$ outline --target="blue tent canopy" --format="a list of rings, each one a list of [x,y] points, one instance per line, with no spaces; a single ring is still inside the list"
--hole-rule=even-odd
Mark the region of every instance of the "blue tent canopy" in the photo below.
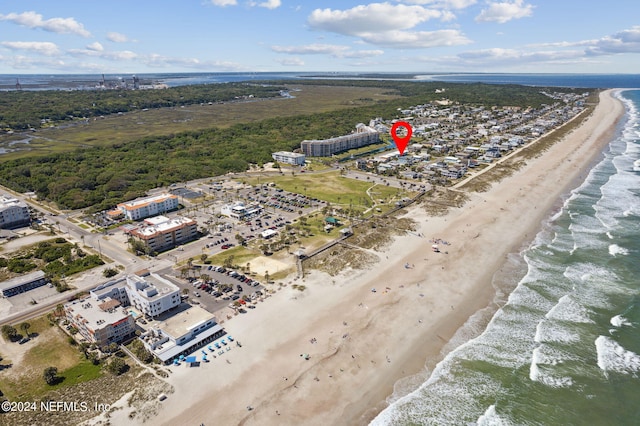
[[[195,363],[196,361],[196,357],[194,356],[190,356],[185,359],[186,364],[187,363]]]

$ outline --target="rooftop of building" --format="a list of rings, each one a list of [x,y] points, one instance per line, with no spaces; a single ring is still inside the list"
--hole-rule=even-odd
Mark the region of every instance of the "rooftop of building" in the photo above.
[[[147,236],[149,237],[159,233],[164,233],[176,230],[187,225],[196,224],[195,220],[185,217],[178,217],[171,219],[165,216],[156,216],[156,217],[145,220],[146,226],[137,229],[133,232],[141,236]]]
[[[0,196],[0,209],[2,208],[14,206],[27,207],[26,203],[16,198],[8,196],[9,195],[4,195]]]
[[[279,152],[275,152],[271,155],[276,155],[294,157],[296,158],[301,157],[305,157],[305,155],[301,153],[297,153],[288,151],[277,151]]]
[[[83,319],[84,325],[88,328],[94,330],[100,329],[106,325],[110,325],[126,319],[130,314],[127,308],[122,308],[117,300],[106,298],[97,303],[94,299],[86,298],[68,303],[64,305],[66,311],[76,318],[79,316]]]
[[[211,319],[215,321],[215,317],[213,314],[198,306],[191,306],[191,307],[175,314],[160,322],[158,326],[164,332],[172,337],[177,338],[184,335],[192,329],[205,322]]]
[[[118,208],[123,208],[128,210],[132,210],[140,208],[152,203],[157,203],[162,202],[168,199],[175,199],[179,198],[175,195],[166,193],[163,193],[158,195],[136,199],[134,200],[118,204]]]
[[[134,291],[139,295],[150,301],[160,298],[170,293],[179,291],[179,287],[167,279],[160,276],[160,275],[153,273],[143,277],[135,275],[129,275],[127,278],[127,284],[131,292]]]
[[[33,272],[4,281],[0,283],[0,290],[7,290],[11,288],[36,281],[44,278],[45,274],[43,271],[39,270]]]

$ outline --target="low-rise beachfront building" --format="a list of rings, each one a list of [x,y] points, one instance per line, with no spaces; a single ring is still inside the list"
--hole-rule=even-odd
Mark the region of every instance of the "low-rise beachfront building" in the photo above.
[[[235,204],[231,204],[225,205],[221,208],[221,214],[227,217],[239,220],[246,220],[258,216],[262,213],[263,209],[259,204],[255,203],[246,205],[242,202],[236,202]]]
[[[108,299],[117,300],[124,306],[132,306],[149,317],[156,317],[180,305],[181,304],[179,287],[167,279],[155,274],[147,274],[143,276],[135,275],[130,275],[103,284],[91,290],[90,293],[93,299],[97,301]]]
[[[123,203],[117,204],[117,209],[121,211],[128,220],[138,220],[176,210],[179,206],[178,197],[172,194],[164,193],[159,195],[149,197],[141,198]]]
[[[356,126],[356,131],[352,134],[321,140],[306,140],[301,143],[301,150],[307,157],[330,156],[336,153],[380,142],[380,133],[374,129],[361,123]]]
[[[101,347],[105,347],[113,343],[119,343],[135,335],[135,321],[129,310],[123,307],[119,301],[108,297],[100,300],[96,300],[88,296],[87,298],[70,302],[64,305],[65,315],[71,326],[75,327],[79,333],[87,342],[94,343]]]
[[[198,234],[196,221],[186,217],[181,217],[170,219],[164,216],[159,216],[146,219],[143,226],[129,230],[128,232],[131,236],[144,242],[152,252],[158,252],[172,248],[178,245],[196,239]]]
[[[144,333],[140,335],[140,339],[149,351],[161,361],[167,364],[183,355],[187,355],[225,335],[224,329],[217,323],[214,315],[197,306],[192,306],[158,323]]]
[[[0,228],[7,229],[15,228],[21,226],[28,225],[30,222],[30,214],[29,209],[26,203],[18,199],[6,196],[0,196]]]
[[[0,292],[3,298],[10,297],[42,286],[47,283],[44,272],[40,270],[25,275],[19,276],[0,283]]]
[[[302,166],[306,163],[305,162],[306,157],[304,154],[284,151],[280,151],[272,154],[272,157],[276,162]]]

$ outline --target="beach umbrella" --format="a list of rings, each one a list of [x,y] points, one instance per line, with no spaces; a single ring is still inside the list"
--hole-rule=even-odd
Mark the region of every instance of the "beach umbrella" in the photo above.
[[[231,335],[229,335],[226,337],[230,340],[228,341],[233,341],[233,339]]]

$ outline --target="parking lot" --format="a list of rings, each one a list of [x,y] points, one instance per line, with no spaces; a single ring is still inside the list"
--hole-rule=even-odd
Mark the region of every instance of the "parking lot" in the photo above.
[[[237,307],[240,313],[248,310],[255,309],[255,301],[265,294],[265,287],[259,282],[251,277],[231,269],[227,269],[220,266],[208,265],[196,268],[195,276],[191,276],[185,279],[178,278],[174,279],[180,288],[190,290],[187,297],[191,303],[199,304],[205,309],[213,313],[232,306],[236,301],[241,305]]]

